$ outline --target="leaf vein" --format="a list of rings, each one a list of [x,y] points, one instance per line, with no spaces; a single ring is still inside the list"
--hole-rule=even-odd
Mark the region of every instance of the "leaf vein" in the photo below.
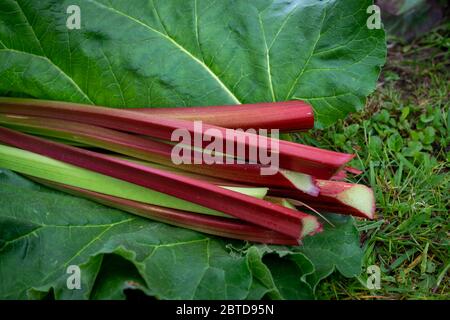
[[[184,47],[174,39],[167,34],[165,34],[153,28],[141,21],[127,14],[112,7],[111,8],[107,7],[100,3],[94,0],[89,0],[101,7],[105,8],[116,13],[142,26],[160,36],[164,39],[168,41],[182,52],[185,54],[204,69],[218,84],[230,97],[236,104],[241,104],[240,101],[211,69],[206,64],[196,57]]]
[[[41,56],[36,54],[23,51],[21,51],[9,48],[3,48],[5,49],[0,49],[0,51],[16,53],[16,54],[20,54],[29,55],[35,58],[41,59],[45,60],[52,66],[75,87],[75,88],[89,103],[94,104],[93,102],[71,77],[69,76],[46,56]]]
[[[321,23],[318,29],[318,35],[316,40],[308,57],[304,65],[296,78],[291,86],[290,91],[289,89],[287,96],[285,97],[285,101],[289,99],[295,87],[307,68],[311,58],[312,58],[316,47],[321,37],[321,30],[322,30],[326,15],[326,10],[325,10],[322,18]]]

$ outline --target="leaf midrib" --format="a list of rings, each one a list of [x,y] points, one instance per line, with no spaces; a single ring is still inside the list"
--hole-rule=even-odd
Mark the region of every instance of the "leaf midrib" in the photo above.
[[[15,2],[31,31],[41,52],[42,56],[34,53],[23,51],[18,50],[7,47],[1,40],[0,43],[5,49],[0,49],[0,51],[9,51],[24,54],[28,54],[45,60],[55,67],[56,70],[65,77],[75,86],[76,90],[83,95],[83,96],[89,103],[94,104],[94,103],[90,98],[69,75],[65,72],[49,58],[46,54],[43,46],[28,18],[28,17],[18,1]]]
[[[241,102],[235,95],[209,67],[180,44],[174,39],[167,34],[165,34],[153,28],[147,24],[117,9],[112,7],[108,7],[94,0],[86,0],[98,6],[122,16],[140,25],[154,33],[173,44],[174,46],[203,68],[218,84],[229,96],[236,104],[241,104]]]

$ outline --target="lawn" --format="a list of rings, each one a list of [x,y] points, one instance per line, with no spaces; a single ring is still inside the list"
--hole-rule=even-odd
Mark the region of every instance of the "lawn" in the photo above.
[[[358,156],[353,165],[366,171],[355,180],[372,186],[376,193],[378,218],[374,221],[358,221],[358,227],[362,233],[361,244],[365,249],[364,266],[377,265],[381,270],[381,289],[369,290],[365,287],[367,275],[365,271],[359,278],[349,280],[336,274],[322,283],[318,293],[321,299],[446,299],[450,298],[448,273],[450,264],[448,230],[449,216],[449,176],[448,171],[449,149],[449,52],[449,24],[438,28],[411,43],[405,43],[397,39],[389,39],[388,44],[388,58],[376,90],[368,100],[365,110],[337,124],[328,130],[314,132],[307,136],[297,135],[298,140],[311,142],[317,145],[357,153]]]

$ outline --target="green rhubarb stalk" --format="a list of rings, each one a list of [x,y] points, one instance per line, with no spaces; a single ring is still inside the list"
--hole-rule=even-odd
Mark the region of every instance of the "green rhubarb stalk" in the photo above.
[[[323,230],[322,226],[316,217],[259,199],[230,190],[218,187],[213,184],[190,178],[177,175],[173,173],[147,167],[103,154],[50,141],[25,134],[12,130],[0,127],[0,141],[7,144],[90,170],[123,180],[191,202],[226,213],[240,219],[300,240],[306,235],[312,235]]]
[[[297,190],[277,189],[269,188],[268,195],[264,199],[270,202],[290,208],[295,208],[295,205],[304,206],[318,214],[317,210],[350,215],[369,219],[373,219],[375,214],[375,198],[372,190],[364,185],[348,183],[340,181],[329,181],[318,179],[317,184],[320,191],[319,196],[311,196]],[[232,181],[199,175],[174,168],[156,164],[140,160],[125,158],[121,158],[152,168],[173,172],[180,175],[211,183],[220,186],[229,186],[234,185]],[[239,187],[248,187],[248,185],[240,184]]]
[[[121,180],[81,168],[44,156],[24,150],[0,144],[0,167],[39,178],[113,196],[154,205],[204,214],[230,217],[230,216],[216,210],[210,209],[181,199],[143,187]],[[267,188],[228,187],[226,189],[233,190],[254,197],[262,199],[267,194]]]

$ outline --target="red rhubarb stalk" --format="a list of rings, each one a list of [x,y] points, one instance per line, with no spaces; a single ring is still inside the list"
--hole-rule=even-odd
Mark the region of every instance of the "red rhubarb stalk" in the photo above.
[[[364,185],[348,183],[347,182],[327,180],[317,180],[317,185],[319,188],[319,195],[315,197],[310,196],[298,190],[273,189],[269,189],[269,195],[291,198],[303,202],[315,209],[321,211],[345,214],[356,216],[369,219],[373,219],[375,214],[375,198],[372,190]]]
[[[313,209],[356,216],[370,219],[374,219],[375,207],[375,201],[373,191],[364,185],[348,183],[339,181],[323,180],[316,180],[316,184],[318,189],[318,196],[312,196],[298,190],[277,188],[270,188],[268,193],[273,196],[282,198],[276,198],[266,197],[265,199],[270,201],[275,200],[281,203],[286,198],[298,200],[299,204],[306,204],[308,209],[313,208]],[[180,175],[187,176],[195,179],[205,181],[220,186],[228,186],[249,187],[245,184],[236,185],[233,181],[210,177],[157,165],[150,163],[140,162],[145,165],[175,172]]]
[[[198,121],[202,121],[209,124],[227,128],[242,129],[267,129],[276,128],[284,132],[304,130],[310,129],[314,127],[314,116],[312,107],[308,104],[302,101],[298,100],[294,101],[276,102],[222,106],[188,107],[166,108],[140,108],[126,109],[150,115],[185,120]]]
[[[182,176],[169,172],[144,166],[139,164],[91,151],[77,148],[35,137],[8,129],[0,127],[0,142],[39,154],[77,166],[145,187],[222,212],[243,220],[275,231],[297,239],[321,231],[321,226],[316,217],[277,205],[213,185],[209,183]]]
[[[261,175],[262,165],[256,164],[224,164],[217,163],[197,165],[193,164],[173,164],[171,154],[173,146],[162,142],[148,139],[143,137],[114,130],[75,122],[57,119],[27,116],[19,116],[4,114],[0,114],[0,124],[10,127],[23,132],[48,136],[83,143],[140,159],[182,169],[187,171],[255,186],[290,188],[298,189],[313,196],[318,195],[318,189],[315,184],[315,179],[308,175],[281,169],[275,175]],[[193,151],[192,157],[201,157],[201,152]]]
[[[353,176],[362,174],[364,172],[354,167],[347,167],[349,166],[345,167],[339,171],[335,173],[335,175],[330,178],[331,180],[342,181],[343,181],[348,178],[348,173],[352,174]]]
[[[58,190],[95,201],[99,203],[157,221],[209,234],[236,239],[270,244],[287,245],[298,245],[297,240],[271,230],[241,221],[212,216],[195,214],[185,211],[167,208],[103,194],[83,189],[38,178],[27,176],[29,178],[37,182]]]
[[[347,170],[343,169],[335,173],[330,179],[331,180],[339,181],[343,181],[348,178]]]
[[[129,111],[86,105],[76,105],[68,103],[10,98],[0,98],[0,112],[5,113],[33,116],[38,116],[69,120],[146,135],[165,140],[170,140],[175,130],[187,132],[195,145],[196,137],[201,134],[201,147],[207,147],[209,141],[220,141],[223,146],[229,144],[233,146],[233,150],[245,149],[246,160],[257,160],[249,158],[249,150],[260,150],[266,147],[267,151],[279,153],[279,164],[281,168],[304,173],[323,179],[329,179],[349,161],[353,158],[353,155],[326,150],[285,141],[281,141],[245,132],[204,124],[198,127],[198,123],[186,120],[168,119]],[[279,143],[278,151],[271,149]]]

